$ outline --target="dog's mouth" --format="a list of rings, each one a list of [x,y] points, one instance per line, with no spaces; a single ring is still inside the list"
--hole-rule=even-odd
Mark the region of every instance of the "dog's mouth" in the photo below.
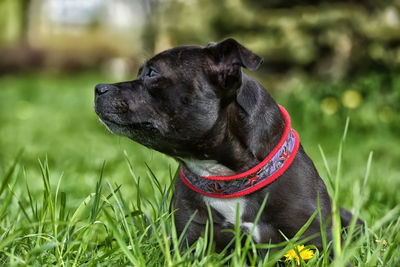
[[[138,122],[140,123],[136,123],[130,124],[130,126],[134,131],[151,132],[157,132],[157,130],[153,123],[149,122]]]
[[[131,138],[135,139],[136,135],[144,136],[147,134],[154,134],[158,132],[157,128],[155,126],[152,122],[147,121],[137,122],[125,122],[118,117],[118,114],[107,114],[106,116],[98,114],[99,115],[99,119],[107,128],[111,132],[115,134],[124,135]]]

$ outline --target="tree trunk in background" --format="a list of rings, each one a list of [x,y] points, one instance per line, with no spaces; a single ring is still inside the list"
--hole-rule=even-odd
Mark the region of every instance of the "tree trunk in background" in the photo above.
[[[150,55],[154,54],[156,41],[158,32],[159,22],[159,10],[160,0],[143,0],[143,5],[146,11],[146,22],[142,32],[142,42],[144,51]]]
[[[20,6],[21,12],[20,11],[21,16],[20,20],[21,20],[20,32],[19,39],[20,43],[25,44],[23,45],[28,45],[28,39],[29,19],[29,9],[31,0],[20,0],[21,2]]]
[[[5,0],[0,2],[0,41],[4,41],[5,43],[18,44],[27,44],[27,36],[29,16],[29,11],[30,0]]]

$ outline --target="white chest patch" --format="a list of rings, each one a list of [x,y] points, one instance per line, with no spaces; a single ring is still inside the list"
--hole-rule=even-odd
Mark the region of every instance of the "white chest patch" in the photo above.
[[[236,224],[236,219],[237,209],[239,209],[239,223],[242,229],[248,233],[250,233],[254,226],[254,222],[243,222],[241,218],[242,218],[243,213],[246,208],[246,200],[242,197],[230,199],[215,198],[211,197],[203,196],[205,202],[209,203],[210,207],[214,209],[220,213],[224,217],[226,221],[234,225]],[[259,225],[256,225],[253,234],[253,240],[258,243],[261,239]]]
[[[227,176],[235,174],[232,170],[214,160],[206,160],[186,159],[182,159],[185,163],[188,169],[192,172],[198,175],[203,176]]]
[[[239,222],[242,223],[241,217],[245,208],[246,204],[245,203],[245,199],[241,197],[237,198],[229,199],[216,198],[212,197],[203,196],[204,201],[208,203],[209,203],[210,207],[211,207],[217,211],[224,217],[226,221],[234,225],[235,225],[236,219],[237,208],[239,204]]]
[[[204,201],[209,204],[211,208],[215,209],[217,211],[224,217],[226,221],[234,225],[236,224],[236,218],[237,208],[239,208],[239,222],[242,229],[247,232],[250,233],[250,232],[254,226],[254,222],[243,222],[241,218],[246,208],[246,200],[244,197],[230,198],[218,198],[203,196]],[[225,166],[220,164],[213,160],[206,160],[182,159],[185,163],[189,170],[198,175],[203,176],[227,176],[235,174],[233,171]],[[261,239],[259,225],[256,225],[253,234],[253,238],[255,242],[259,242]]]

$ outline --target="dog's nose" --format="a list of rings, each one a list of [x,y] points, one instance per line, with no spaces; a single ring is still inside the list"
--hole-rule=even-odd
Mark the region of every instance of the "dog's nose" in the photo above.
[[[101,95],[107,93],[112,87],[112,85],[100,83],[95,86],[95,94],[97,95]]]

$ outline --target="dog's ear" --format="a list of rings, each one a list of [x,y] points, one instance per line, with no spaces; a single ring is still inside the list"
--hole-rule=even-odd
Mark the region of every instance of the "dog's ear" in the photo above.
[[[263,60],[262,58],[233,39],[231,38],[225,40],[218,43],[209,43],[206,47],[210,52],[212,56],[213,60],[213,66],[210,68],[217,73],[217,79],[219,84],[224,88],[235,89],[240,86],[241,78],[241,67],[244,67],[252,71],[257,69],[262,64]]]
[[[206,47],[212,50],[213,53],[216,60],[222,63],[226,63],[224,67],[230,68],[230,65],[239,65],[248,69],[252,71],[256,70],[263,62],[263,58],[253,52],[242,45],[233,38],[229,38],[217,43],[209,43]]]

